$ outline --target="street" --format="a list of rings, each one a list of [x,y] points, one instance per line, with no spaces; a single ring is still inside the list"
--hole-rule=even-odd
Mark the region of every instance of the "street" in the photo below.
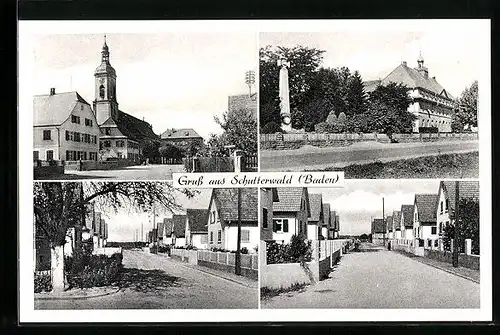
[[[261,171],[272,171],[279,170],[300,171],[336,167],[340,168],[354,164],[365,164],[377,161],[385,162],[393,160],[435,155],[449,153],[459,153],[470,152],[479,150],[479,144],[477,140],[472,141],[457,141],[417,143],[399,143],[387,144],[375,142],[364,142],[356,143],[346,147],[328,147],[322,148],[310,146],[305,146],[299,149],[291,150],[261,150],[260,155],[261,166]]]
[[[328,278],[314,285],[307,286],[302,290],[286,293],[267,299],[262,299],[261,308],[431,308],[480,308],[480,285],[474,282],[435,268],[393,251],[388,251],[380,247],[374,247],[369,244],[364,244],[361,252],[352,252],[343,256]]]
[[[167,258],[161,255],[157,255],[140,251],[131,251],[123,250],[124,278],[121,283],[121,290],[117,293],[105,296],[86,299],[44,300],[35,300],[35,309],[219,309],[242,308],[258,308],[258,288],[256,282],[253,288],[199,271]]]
[[[44,179],[64,180],[71,179],[99,179],[104,178],[109,179],[132,180],[172,180],[172,173],[177,172],[184,172],[184,165],[170,165],[152,164],[150,165],[139,165],[126,167],[121,169],[105,170],[98,170],[82,171],[70,170],[66,171],[64,175],[59,175]]]

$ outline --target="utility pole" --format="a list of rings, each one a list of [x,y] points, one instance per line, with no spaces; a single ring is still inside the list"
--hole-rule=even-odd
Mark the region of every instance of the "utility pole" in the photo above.
[[[459,250],[459,224],[460,220],[459,213],[459,181],[455,181],[455,201],[454,222],[454,233],[453,254],[452,263],[453,267],[457,267],[459,266],[458,262]]]
[[[382,199],[382,211],[383,229],[384,227],[383,236],[383,244],[385,247],[386,243],[386,229],[387,229],[385,217],[384,199],[384,196]]]
[[[237,235],[237,248],[235,258],[235,274],[237,275],[241,275],[241,196],[242,196],[241,192],[241,188],[238,188],[238,214]]]
[[[144,237],[143,230],[143,223],[141,220],[141,226],[140,235],[140,239],[137,240],[140,242],[142,242]]]

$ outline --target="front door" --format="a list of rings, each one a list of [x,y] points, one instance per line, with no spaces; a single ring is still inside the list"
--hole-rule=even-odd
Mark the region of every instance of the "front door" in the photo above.
[[[46,160],[48,161],[52,161],[53,159],[53,150],[47,150],[46,153]]]

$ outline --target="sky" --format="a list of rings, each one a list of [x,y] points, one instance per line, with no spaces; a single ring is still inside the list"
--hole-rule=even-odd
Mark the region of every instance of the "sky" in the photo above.
[[[482,51],[479,37],[481,33],[461,22],[451,21],[438,27],[434,25],[410,30],[401,24],[383,29],[371,29],[367,27],[359,29],[340,30],[336,32],[290,33],[273,32],[269,33],[260,33],[259,40],[260,47],[268,45],[290,47],[299,45],[317,48],[326,51],[324,55],[323,66],[332,68],[347,66],[352,72],[358,69],[364,81],[382,79],[405,60],[410,67],[416,67],[420,52],[424,60],[424,64],[428,69],[430,78],[435,76],[437,81],[454,96],[458,97],[466,87],[470,86],[474,80],[478,80],[481,65]]]
[[[160,134],[168,128],[193,128],[206,139],[209,133],[221,133],[222,129],[214,122],[214,115],[220,115],[227,110],[228,95],[247,93],[249,89],[244,80],[246,71],[251,70],[257,71],[257,39],[254,33],[241,32],[235,33],[217,33],[183,32],[182,33],[138,34],[107,34],[107,43],[110,54],[110,62],[117,74],[117,98],[120,110],[151,123],[156,134]],[[94,83],[94,71],[101,61],[101,52],[105,31],[101,34],[68,34],[34,35],[34,94],[47,94],[53,86],[57,92],[77,91],[90,105],[95,98]]]
[[[352,179],[345,181],[345,187],[336,189],[318,188],[309,188],[309,193],[321,193],[323,196],[323,203],[330,203],[332,212],[334,209],[339,216],[340,224],[340,234],[352,235],[370,234],[371,230],[371,218],[382,218],[382,198],[384,198],[384,209],[386,217],[395,210],[399,210],[403,204],[413,204],[415,194],[419,193],[430,194],[437,194],[439,185],[439,180],[400,180],[396,179],[376,180],[356,180]]]
[[[144,236],[146,236],[147,232],[153,228],[153,213],[138,213],[135,209],[128,207],[119,209],[116,213],[112,209],[99,207],[101,206],[96,202],[96,210],[101,212],[108,225],[108,241],[133,241],[136,231],[140,233],[142,224]],[[211,189],[199,189],[197,194],[192,198],[188,198],[181,193],[177,193],[176,201],[185,209],[190,208],[204,208],[208,209],[211,193]],[[172,217],[172,213],[157,207],[155,211],[157,216],[156,222],[161,222],[166,217]],[[185,211],[181,211],[174,214],[185,214]]]

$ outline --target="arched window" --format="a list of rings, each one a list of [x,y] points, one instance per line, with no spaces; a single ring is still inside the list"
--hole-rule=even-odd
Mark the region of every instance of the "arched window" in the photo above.
[[[104,85],[100,85],[99,90],[99,94],[100,98],[104,98],[105,96],[105,90]]]

